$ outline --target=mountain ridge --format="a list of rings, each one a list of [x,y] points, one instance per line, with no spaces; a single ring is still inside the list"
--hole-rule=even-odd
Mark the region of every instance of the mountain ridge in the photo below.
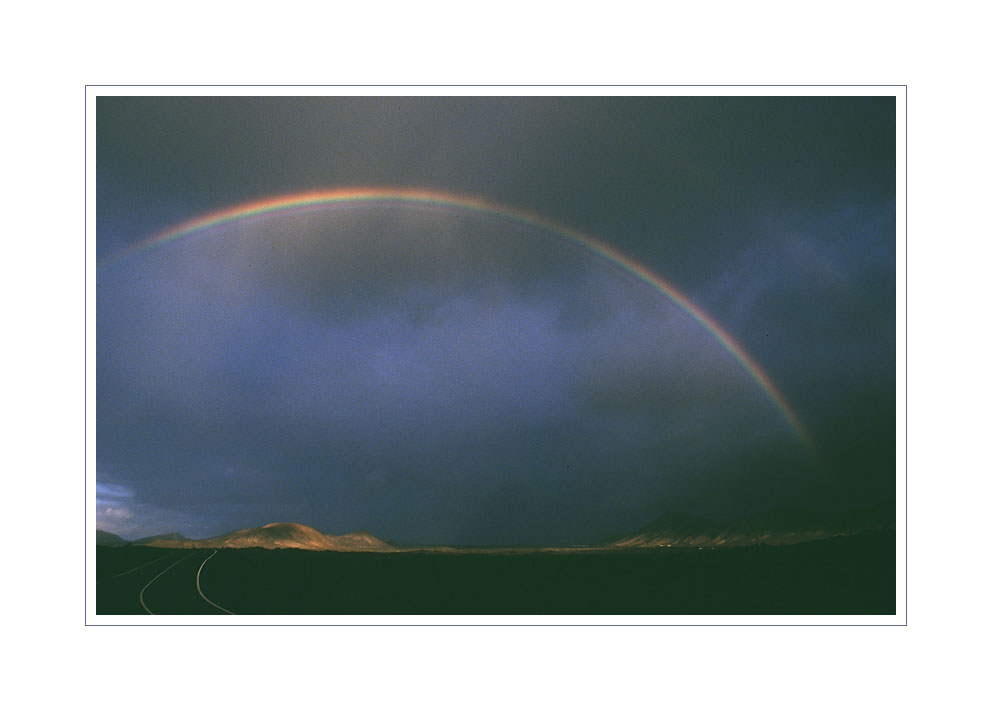
[[[876,530],[895,529],[895,506],[891,505],[833,512],[827,512],[797,507],[785,507],[725,520],[710,519],[690,514],[668,512],[639,529],[606,542],[609,547],[731,547],[753,545],[785,545]]]
[[[145,544],[152,547],[175,548],[252,548],[353,551],[383,551],[396,550],[392,546],[365,531],[338,535],[330,535],[303,524],[289,522],[274,522],[257,527],[241,529],[210,538],[194,540],[189,539],[175,540],[158,539]]]

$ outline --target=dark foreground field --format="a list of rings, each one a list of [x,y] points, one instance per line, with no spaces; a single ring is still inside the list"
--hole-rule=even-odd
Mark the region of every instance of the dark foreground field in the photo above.
[[[708,550],[660,549],[515,553],[447,552],[374,553],[247,549],[196,550],[97,547],[97,614],[345,614],[895,614],[895,533],[876,532],[790,546]]]

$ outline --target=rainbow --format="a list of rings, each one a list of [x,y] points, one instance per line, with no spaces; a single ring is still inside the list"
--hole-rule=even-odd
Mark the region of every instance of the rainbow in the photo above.
[[[816,448],[808,432],[780,390],[761,367],[730,334],[674,286],[644,266],[605,243],[556,222],[528,212],[495,204],[482,199],[436,191],[425,191],[406,189],[342,189],[292,194],[272,197],[237,205],[199,217],[169,228],[109,257],[98,266],[105,269],[137,254],[183,238],[203,230],[261,215],[335,205],[363,203],[378,204],[426,205],[464,210],[498,216],[509,221],[552,233],[618,266],[661,293],[708,331],[762,389],[781,413],[790,427],[810,451],[815,454]]]

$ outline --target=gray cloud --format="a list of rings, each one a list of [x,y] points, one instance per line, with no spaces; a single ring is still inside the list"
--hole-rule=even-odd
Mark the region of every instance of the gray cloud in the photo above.
[[[629,530],[664,508],[752,509],[780,502],[839,505],[891,497],[894,332],[894,110],[887,99],[375,99],[265,99],[101,98],[98,103],[98,252],[102,257],[182,219],[264,195],[351,185],[406,186],[476,195],[543,215],[598,236],[668,278],[727,328],[768,371],[813,431],[827,468],[818,470],[766,395],[706,330],[641,281],[552,234],[494,216],[438,207],[356,205],[259,218],[228,225],[133,257],[97,275],[97,475],[108,525],[129,515],[129,530],[190,527],[187,536],[290,518],[334,533],[362,527],[388,538],[443,542],[579,541]]]

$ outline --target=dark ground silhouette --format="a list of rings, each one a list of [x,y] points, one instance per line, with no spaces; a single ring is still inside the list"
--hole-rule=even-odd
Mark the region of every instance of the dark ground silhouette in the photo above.
[[[237,614],[734,614],[896,614],[895,532],[877,531],[787,546],[758,546],[724,549],[662,549],[539,551],[486,553],[481,551],[380,553],[247,549],[222,549],[201,568],[201,590],[210,600]],[[116,548],[97,547],[97,614],[145,614],[137,599],[145,588],[145,603],[157,614],[223,613],[202,600],[196,588],[196,574],[212,550],[170,550],[135,546]]]

